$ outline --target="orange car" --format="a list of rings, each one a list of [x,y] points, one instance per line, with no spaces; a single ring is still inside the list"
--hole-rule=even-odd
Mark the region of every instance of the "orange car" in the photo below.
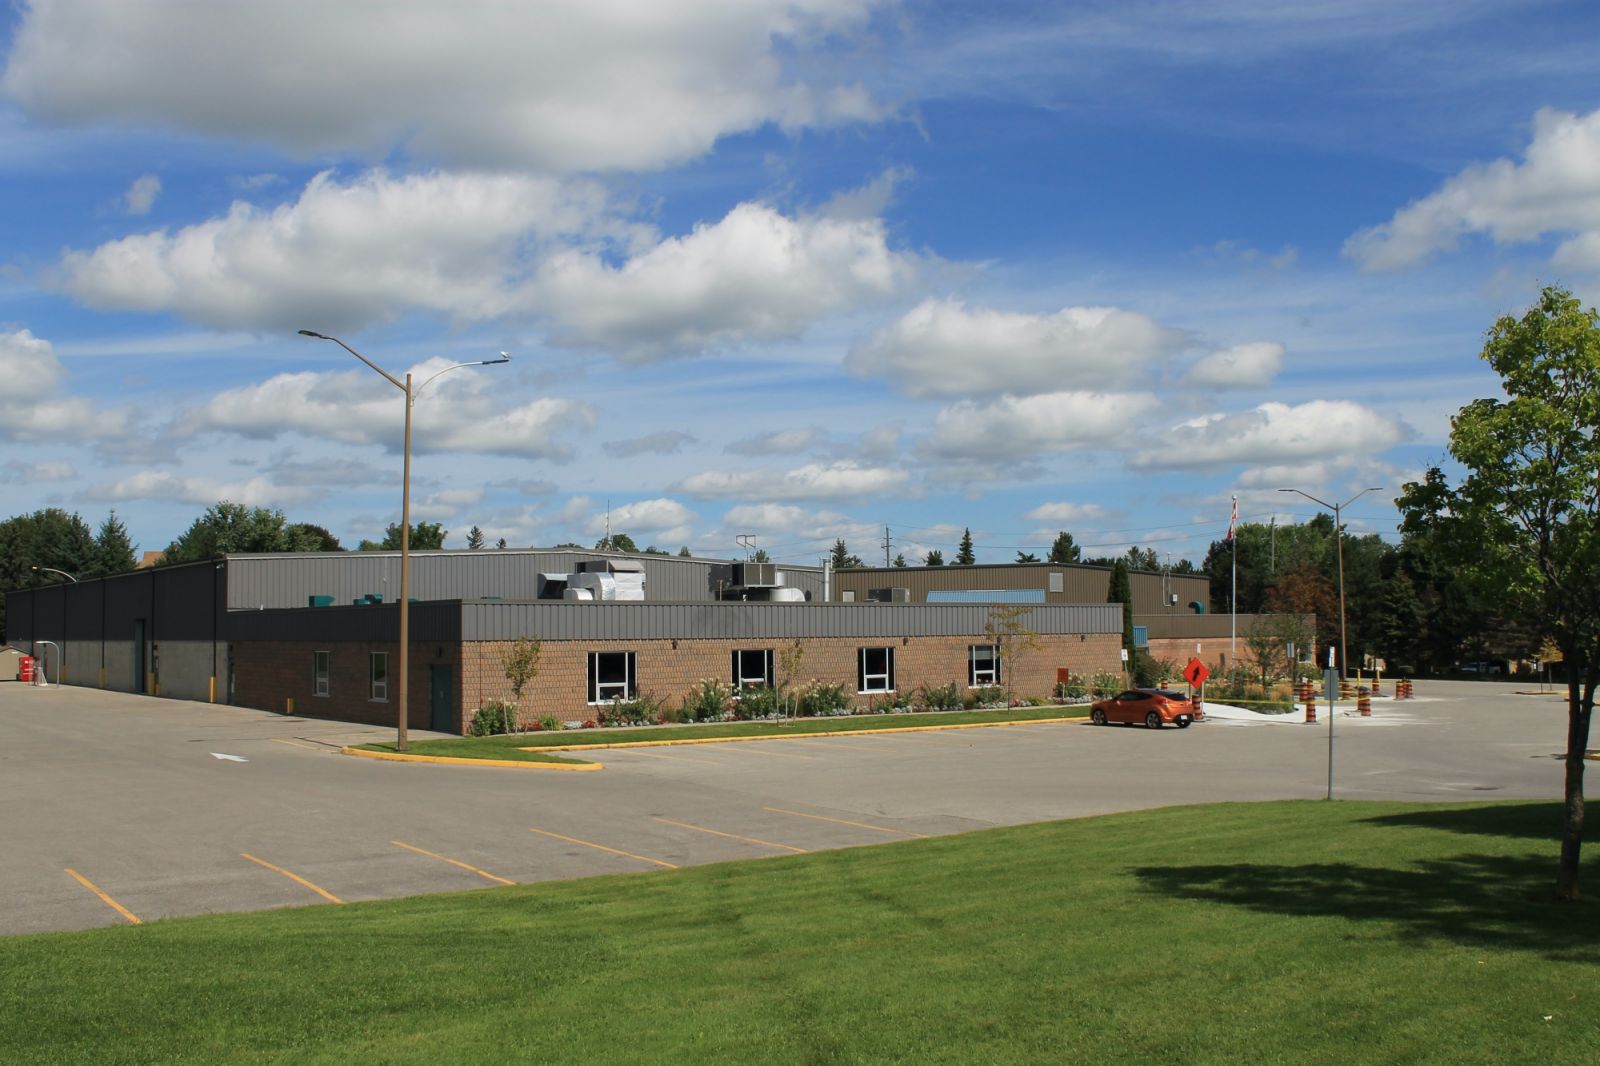
[[[1098,726],[1114,722],[1133,725],[1142,724],[1151,729],[1158,729],[1169,722],[1185,729],[1193,722],[1203,718],[1203,713],[1194,711],[1188,698],[1177,692],[1159,689],[1136,689],[1123,692],[1114,697],[1096,702],[1091,707],[1090,719]]]

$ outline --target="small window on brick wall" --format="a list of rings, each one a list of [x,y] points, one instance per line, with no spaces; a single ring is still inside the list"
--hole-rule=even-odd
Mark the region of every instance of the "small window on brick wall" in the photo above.
[[[388,698],[389,655],[387,652],[371,652],[369,657],[370,701],[386,702]]]
[[[732,651],[732,685],[736,692],[751,687],[773,687],[774,680],[773,669],[773,653],[771,649],[742,649]]]
[[[330,695],[330,669],[331,653],[325,650],[313,651],[313,696],[326,697]]]
[[[890,647],[864,647],[859,649],[858,660],[858,693],[891,692],[895,690],[894,666],[894,649]]]
[[[636,659],[634,652],[590,652],[588,658],[588,704],[598,704],[635,698],[637,694],[635,669]]]
[[[969,645],[969,687],[981,687],[998,685],[1000,681],[1000,658],[997,645],[989,644]]]

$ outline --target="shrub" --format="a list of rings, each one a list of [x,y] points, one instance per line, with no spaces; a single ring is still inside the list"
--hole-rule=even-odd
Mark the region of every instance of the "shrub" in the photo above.
[[[717,679],[704,679],[683,698],[683,710],[686,717],[695,721],[718,720],[728,712],[731,696],[730,688]]]
[[[1059,683],[1056,687],[1056,698],[1071,702],[1080,702],[1089,695],[1089,685],[1083,678],[1073,675],[1065,682]]]
[[[963,705],[962,693],[955,681],[941,686],[921,685],[916,692],[916,704],[932,711],[948,711],[961,709]]]
[[[1106,698],[1116,695],[1122,688],[1122,678],[1117,674],[1109,672],[1099,672],[1092,676],[1088,683],[1089,692],[1097,699]]]
[[[778,697],[775,690],[763,686],[747,688],[741,692],[734,706],[734,716],[740,720],[751,720],[777,717],[779,713]]]
[[[831,684],[817,683],[804,690],[798,698],[798,711],[801,716],[810,717],[823,717],[847,714],[851,708],[851,701],[842,684],[836,683]]]
[[[1155,687],[1163,677],[1164,666],[1147,652],[1142,650],[1136,650],[1132,658],[1131,671],[1135,687],[1144,688]]]
[[[981,707],[1001,705],[1006,702],[1005,690],[998,686],[985,686],[976,690],[974,694],[976,705]]]
[[[546,730],[559,730],[564,728],[563,721],[552,715],[545,715],[538,718],[538,723],[541,729]]]
[[[472,736],[485,736],[512,733],[517,731],[518,720],[516,707],[504,701],[492,700],[475,711],[469,728]]]

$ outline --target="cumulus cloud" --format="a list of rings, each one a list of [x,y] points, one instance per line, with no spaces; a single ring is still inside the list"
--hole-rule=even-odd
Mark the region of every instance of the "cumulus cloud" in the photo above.
[[[1160,407],[1159,401],[1149,394],[1067,391],[1024,397],[1005,396],[991,402],[963,401],[946,408],[937,414],[929,446],[939,456],[959,460],[990,460],[1023,458],[1037,454],[1087,447],[1118,448],[1139,440],[1139,434],[1129,430],[1136,420]]]
[[[908,285],[919,269],[915,257],[890,249],[881,219],[839,219],[824,214],[791,218],[762,203],[743,203],[715,223],[698,225],[687,235],[669,238],[621,263],[614,264],[599,251],[572,247],[549,255],[537,273],[535,299],[558,324],[562,339],[575,345],[608,349],[630,363],[725,346],[749,339],[769,340],[795,337],[818,318],[895,294]]]
[[[697,438],[686,432],[673,430],[657,432],[636,438],[608,442],[603,445],[603,449],[607,454],[621,458],[626,458],[646,454],[672,454],[678,452],[684,445],[696,442]]]
[[[860,29],[880,0],[787,0],[783,3],[695,0],[641,6],[632,0],[551,0],[532,6],[473,0],[438,5],[414,0],[386,7],[380,18],[366,5],[287,0],[266,4],[195,4],[186,0],[57,0],[23,6],[3,80],[6,93],[38,118],[65,124],[167,125],[210,136],[269,141],[301,154],[357,149],[379,158],[400,147],[410,156],[476,166],[533,168],[547,172],[659,168],[702,156],[722,136],[776,123],[792,129],[879,118],[883,112],[860,87],[834,80],[802,80],[799,66],[816,76],[832,66],[795,60],[826,55]]]
[[[1250,411],[1208,416],[1171,428],[1133,456],[1132,466],[1149,469],[1184,469],[1260,463],[1276,465],[1295,460],[1314,461],[1350,455],[1368,455],[1381,452],[1408,439],[1412,432],[1399,418],[1347,401],[1315,401],[1294,405],[1267,402]]]
[[[1103,519],[1106,513],[1104,508],[1097,504],[1079,504],[1068,502],[1051,502],[1036,507],[1025,514],[1026,518],[1034,521],[1069,525],[1087,521],[1097,521]]]
[[[791,454],[803,451],[815,444],[822,432],[817,426],[777,431],[733,442],[727,445],[724,450],[731,453],[760,455]]]
[[[277,375],[262,383],[224,391],[205,403],[178,416],[178,428],[183,432],[217,431],[271,440],[287,431],[356,444],[380,444],[392,451],[400,450],[404,398],[367,370],[339,372],[297,372]],[[489,372],[461,371],[442,378],[418,397],[413,415],[413,450],[418,453],[459,451],[541,458],[564,458],[569,452],[555,438],[566,431],[594,426],[595,414],[587,404],[549,396],[512,408],[499,405]],[[412,369],[419,382],[451,364],[436,358]]]
[[[1184,376],[1183,383],[1188,386],[1215,389],[1240,389],[1261,388],[1271,383],[1281,368],[1285,350],[1284,344],[1275,342],[1255,342],[1235,346],[1214,352],[1195,363]]]
[[[1446,181],[1437,191],[1400,209],[1389,221],[1357,232],[1346,241],[1344,252],[1370,270],[1390,270],[1413,265],[1437,251],[1454,250],[1463,236],[1482,232],[1501,244],[1531,242],[1553,233],[1573,234],[1555,253],[1557,265],[1600,270],[1600,136],[1600,110],[1584,116],[1547,108],[1534,115],[1532,139],[1519,163],[1506,158],[1470,166]]]
[[[124,195],[124,200],[127,212],[132,215],[144,215],[149,213],[161,191],[162,185],[159,177],[153,174],[145,174],[136,179]]]
[[[26,328],[0,334],[0,380],[7,384],[0,392],[0,439],[29,444],[61,441],[102,440],[122,434],[128,422],[124,412],[102,410],[85,400],[60,395],[66,374],[49,341],[35,336]]]
[[[306,325],[325,331],[344,330],[391,318],[409,309],[425,309],[468,321],[501,315],[522,304],[526,246],[540,237],[590,231],[605,216],[604,197],[592,186],[523,176],[428,173],[397,178],[377,169],[345,183],[328,171],[314,177],[295,201],[266,210],[239,200],[223,215],[170,232],[161,230],[119,238],[89,251],[69,250],[61,261],[62,284],[69,293],[93,307],[171,312],[212,327],[291,330]]]
[[[261,477],[234,482],[202,477],[181,477],[170,472],[142,471],[120,480],[98,484],[88,489],[86,494],[89,498],[115,502],[136,500],[177,502],[209,505],[223,499],[251,506],[280,507],[319,498],[323,493],[303,486],[283,486]]]
[[[884,494],[901,491],[910,480],[910,475],[902,469],[863,465],[849,460],[830,463],[813,463],[788,471],[706,471],[684,479],[672,488],[699,498],[764,498],[772,500],[795,500],[845,498]]]
[[[1154,366],[1184,346],[1187,337],[1180,331],[1164,327],[1144,315],[1110,307],[1069,307],[1047,315],[969,308],[957,299],[929,299],[851,352],[845,364],[856,375],[887,375],[913,396],[1032,394],[1072,389],[1124,387],[1146,379]]]
[[[610,528],[616,532],[646,531],[651,533],[672,534],[668,539],[679,540],[684,538],[686,529],[698,516],[694,512],[677,501],[665,497],[634,502],[611,508],[609,512]],[[607,529],[608,513],[603,511],[589,516],[586,526],[589,533],[602,533]]]

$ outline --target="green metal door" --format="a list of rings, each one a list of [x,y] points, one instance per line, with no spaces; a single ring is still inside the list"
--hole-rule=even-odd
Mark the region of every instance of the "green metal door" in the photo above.
[[[455,720],[453,690],[453,680],[452,667],[447,665],[431,665],[430,670],[430,729],[442,732],[459,732],[459,727]]]

